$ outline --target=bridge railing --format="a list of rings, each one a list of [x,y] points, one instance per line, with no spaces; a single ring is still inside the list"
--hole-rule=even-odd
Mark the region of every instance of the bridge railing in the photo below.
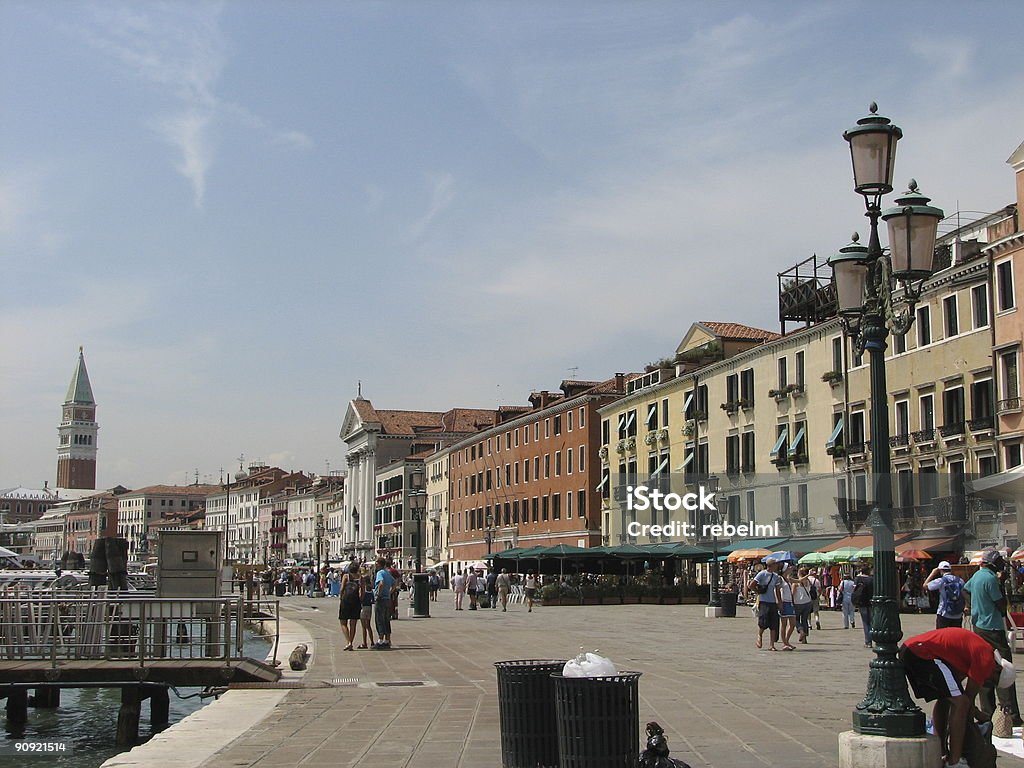
[[[230,661],[243,658],[244,627],[251,613],[240,596],[196,599],[145,597],[137,593],[97,591],[83,594],[80,590],[47,594],[17,589],[0,591],[0,660],[50,660],[54,667],[60,662],[75,660],[131,660],[142,666],[155,661],[198,659]],[[276,618],[276,611],[265,605],[265,613]]]

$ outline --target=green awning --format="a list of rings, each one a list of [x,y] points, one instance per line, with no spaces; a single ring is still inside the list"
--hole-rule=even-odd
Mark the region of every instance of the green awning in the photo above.
[[[766,549],[772,552],[780,551],[783,549],[782,545],[789,541],[789,538],[757,539],[750,539],[742,538],[736,540],[730,544],[719,547],[718,552],[728,554],[737,550],[758,549]]]

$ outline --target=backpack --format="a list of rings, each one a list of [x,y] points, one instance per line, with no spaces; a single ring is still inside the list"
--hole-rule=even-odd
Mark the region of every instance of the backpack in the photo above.
[[[765,595],[771,587],[775,585],[774,573],[764,582],[763,582],[755,577],[755,587],[758,595]]]
[[[856,577],[854,591],[852,597],[852,602],[854,606],[861,607],[869,606],[873,596],[873,584],[871,578],[863,575]]]
[[[947,613],[951,613],[962,614],[964,609],[964,600],[962,592],[963,582],[958,578],[954,576],[949,578],[943,578],[943,583],[941,588],[943,601]]]
[[[812,601],[817,600],[819,597],[818,583],[816,579],[812,578],[810,581],[810,587],[809,591],[810,597]]]

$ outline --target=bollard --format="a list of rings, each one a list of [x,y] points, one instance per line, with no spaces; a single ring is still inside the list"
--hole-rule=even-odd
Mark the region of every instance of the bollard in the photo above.
[[[291,670],[296,671],[306,670],[306,665],[307,653],[308,647],[304,644],[298,644],[289,656],[289,665]]]

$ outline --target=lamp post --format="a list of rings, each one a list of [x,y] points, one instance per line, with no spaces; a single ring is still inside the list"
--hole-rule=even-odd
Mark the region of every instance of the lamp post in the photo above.
[[[909,332],[924,282],[931,273],[938,222],[944,214],[917,191],[917,184],[912,179],[909,192],[896,200],[896,207],[881,211],[881,197],[891,192],[896,145],[903,132],[884,117],[877,115],[877,106],[872,102],[869,116],[860,119],[855,127],[843,133],[850,146],[856,192],[863,195],[871,232],[867,248],[859,244],[858,237],[831,258],[840,314],[845,332],[852,338],[858,354],[868,351],[870,364],[872,474],[874,485],[873,505],[868,520],[872,530],[875,573],[870,625],[875,659],[871,661],[866,695],[853,712],[853,730],[862,735],[905,738],[924,737],[924,714],[909,695],[903,666],[898,657],[898,644],[902,636],[897,589],[891,497],[888,398],[884,356],[890,332],[900,336]],[[877,224],[881,217],[889,226],[889,253],[881,249]]]
[[[714,526],[721,525],[721,510],[717,508],[707,512],[712,524],[712,538],[713,558],[711,564],[711,580],[708,607],[713,608],[720,608],[720,571],[717,530]],[[705,487],[712,495],[716,495],[719,488],[719,480],[717,476],[711,474],[705,481]],[[716,496],[716,503],[721,506]]]
[[[484,534],[487,547],[487,559],[490,560],[495,529],[493,524],[494,520],[492,512],[487,512],[485,519],[485,525]]]
[[[412,518],[416,526],[415,533],[416,537],[415,558],[415,573],[422,573],[422,522],[426,504],[427,494],[425,490],[410,490],[409,494],[409,502]]]
[[[316,550],[316,570],[315,579],[313,587],[313,597],[324,597],[324,593],[321,587],[321,551],[323,535],[325,530],[323,517],[322,513],[317,512],[315,520]]]

